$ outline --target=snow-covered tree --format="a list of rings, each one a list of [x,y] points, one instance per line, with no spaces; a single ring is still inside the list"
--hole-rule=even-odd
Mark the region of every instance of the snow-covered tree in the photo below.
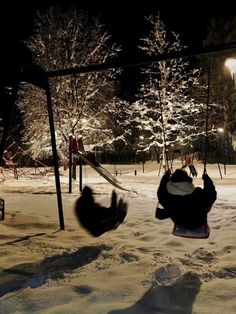
[[[176,58],[153,63],[142,69],[143,79],[137,101],[133,105],[133,120],[139,130],[142,141],[141,145],[144,150],[154,146],[163,148],[163,158],[165,148],[174,143],[187,143],[200,132],[203,131],[198,127],[203,124],[200,114],[204,114],[204,104],[198,103],[194,98],[194,89],[198,88],[199,80],[199,70],[191,68],[187,59],[181,58]],[[173,32],[168,32],[166,26],[161,20],[159,16],[146,17],[151,26],[151,30],[148,35],[141,39],[140,49],[149,56],[164,55],[169,53],[182,51],[185,47],[182,46],[178,35]]]
[[[84,13],[73,8],[66,11],[62,11],[58,8],[50,8],[45,14],[37,14],[35,34],[25,43],[32,53],[33,61],[47,71],[65,68],[84,66],[108,62],[117,55],[120,49],[116,45],[111,43],[111,39],[108,33],[100,23],[98,19],[89,17]],[[68,148],[68,143],[69,135],[82,136],[85,144],[92,144],[99,133],[104,137],[105,120],[106,120],[102,111],[102,107],[114,97],[114,84],[116,77],[116,72],[113,70],[96,72],[84,73],[76,75],[57,77],[50,80],[52,95],[56,134],[58,148],[58,152],[62,161],[66,163]],[[24,138],[31,146],[31,150],[34,157],[38,157],[50,154],[50,139],[45,95],[43,91],[36,87],[26,84],[23,95],[18,105],[22,113],[24,122]],[[111,139],[111,131],[108,138]]]
[[[102,111],[107,118],[107,122],[108,130],[111,130],[113,135],[110,139],[110,141],[107,141],[106,146],[108,145],[118,152],[125,151],[131,151],[134,149],[133,144],[133,139],[132,125],[130,122],[133,112],[130,108],[130,104],[126,100],[122,100],[117,97],[116,96],[113,100],[105,105]]]

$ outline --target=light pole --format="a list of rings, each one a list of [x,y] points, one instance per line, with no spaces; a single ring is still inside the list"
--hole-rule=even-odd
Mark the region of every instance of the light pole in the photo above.
[[[225,60],[225,65],[228,69],[231,75],[233,82],[235,90],[235,94],[236,92],[236,58],[229,58]],[[229,132],[228,125],[234,121],[229,122],[228,120],[225,128],[226,140],[226,145],[228,157],[229,157]]]
[[[226,151],[224,135],[224,128],[220,127],[218,127],[217,130],[218,135],[217,146],[217,160],[219,171],[220,171],[221,179],[223,178],[222,175],[219,163],[219,156],[221,160],[223,157],[224,159],[224,161],[222,162],[224,165],[224,173],[226,176]],[[223,151],[223,155],[222,153]]]
[[[141,155],[142,162],[143,166],[143,174],[144,172],[144,167],[145,159],[144,144],[144,136],[139,136],[140,141]]]
[[[224,147],[224,128],[220,127],[218,129],[217,127],[218,139],[218,145],[220,152],[222,152]]]
[[[223,165],[224,163],[224,174],[226,174],[226,165],[228,158],[229,160],[228,151],[228,143],[227,132],[226,134],[227,130],[226,128],[226,133],[224,129],[225,128],[219,127],[217,130],[217,132],[219,136],[219,140],[218,144],[219,150],[220,151],[222,156],[223,156],[224,160]]]

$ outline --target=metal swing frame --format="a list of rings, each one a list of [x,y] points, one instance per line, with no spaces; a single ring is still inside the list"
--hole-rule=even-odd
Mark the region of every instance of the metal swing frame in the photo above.
[[[63,209],[59,173],[58,158],[57,154],[55,133],[50,86],[49,82],[49,78],[68,75],[106,70],[120,68],[135,67],[156,62],[178,58],[213,54],[222,51],[236,49],[236,42],[228,44],[196,49],[187,49],[184,51],[157,55],[153,57],[147,57],[135,62],[127,61],[129,62],[119,62],[107,63],[78,67],[46,72],[45,70],[40,67],[33,64],[27,64],[18,69],[18,67],[12,71],[1,74],[0,81],[1,86],[12,86],[11,100],[7,109],[6,117],[0,145],[0,166],[2,163],[2,158],[8,134],[13,116],[14,108],[17,98],[20,83],[24,82],[28,82],[41,88],[45,91],[47,101],[47,105],[51,138],[51,143],[53,155],[55,179],[60,227],[61,231],[65,229],[64,224]]]

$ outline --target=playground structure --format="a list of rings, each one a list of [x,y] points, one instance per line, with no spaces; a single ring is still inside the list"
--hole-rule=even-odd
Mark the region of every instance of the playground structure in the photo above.
[[[24,177],[28,179],[39,179],[46,183],[48,182],[50,175],[53,175],[53,171],[52,167],[47,165],[39,160],[32,158],[30,153],[25,150],[10,136],[7,139],[8,146],[4,149],[3,160],[2,165],[0,171],[0,182],[8,179],[12,179],[17,180],[21,177]]]
[[[72,189],[72,178],[73,176],[71,171],[72,165],[72,159],[75,159],[71,156],[73,155],[79,161],[80,171],[80,176],[79,180],[80,190],[82,193],[82,161],[89,165],[90,166],[97,172],[102,176],[111,184],[117,188],[123,190],[128,191],[128,189],[124,188],[118,180],[108,171],[95,160],[89,153],[85,152],[84,146],[83,143],[82,138],[79,138],[78,140],[74,137],[70,136],[69,143],[69,193],[71,193]]]
[[[168,152],[165,153],[169,162],[169,167],[171,171],[172,172],[173,172],[174,164],[175,159],[180,159],[181,163],[181,167],[188,167],[190,172],[190,174],[192,177],[196,177],[198,174],[194,165],[194,160],[199,160],[199,152],[200,152],[198,148],[194,148],[193,151],[194,152],[184,152],[179,149],[174,149],[172,153],[172,156],[169,155]],[[161,159],[159,167],[158,176],[160,175],[161,170],[163,166],[163,160]]]
[[[7,73],[6,76],[1,78],[1,84],[5,86],[11,86],[11,94],[9,103],[7,107],[0,145],[0,167],[3,163],[3,156],[12,118],[14,106],[17,100],[19,87],[22,82],[27,82],[37,86],[44,90],[46,96],[50,130],[53,161],[55,178],[55,182],[57,194],[58,213],[59,215],[60,229],[64,230],[64,221],[59,172],[59,165],[57,153],[56,140],[52,104],[52,100],[49,79],[54,77],[99,71],[114,68],[122,68],[130,66],[130,67],[134,66],[134,62],[129,62],[126,64],[117,63],[109,64],[101,64],[78,67],[48,72],[36,65],[26,65],[21,68],[16,70],[16,73]],[[235,45],[229,44],[230,45],[219,46],[211,48],[208,47],[194,52],[187,49],[182,52],[175,52],[163,55],[160,55],[143,59],[135,63],[135,65],[141,65],[154,62],[176,58],[181,58],[196,55],[207,55],[228,49],[235,49]],[[208,104],[209,102],[209,90],[208,92]],[[205,159],[204,164],[207,163]]]
[[[128,191],[128,189],[124,188],[118,180],[110,173],[103,167],[98,163],[93,161],[91,161],[87,158],[86,157],[83,152],[78,151],[77,153],[79,157],[80,158],[86,163],[89,165],[96,171],[101,175],[111,184],[117,188],[121,189],[122,190]]]

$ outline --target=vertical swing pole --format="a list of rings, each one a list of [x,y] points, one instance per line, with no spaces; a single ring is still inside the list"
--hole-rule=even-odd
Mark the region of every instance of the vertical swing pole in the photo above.
[[[164,162],[164,156],[166,160],[167,169],[165,168],[165,170],[170,170],[169,169],[169,164],[167,151],[166,142],[165,128],[164,117],[162,104],[161,99],[160,90],[158,90],[159,96],[159,103],[161,115],[162,132],[163,136],[163,166],[165,167]]]
[[[47,105],[49,118],[49,122],[51,137],[51,142],[53,155],[54,169],[55,178],[57,195],[58,208],[60,224],[60,229],[64,231],[64,223],[63,210],[61,192],[60,180],[59,175],[58,161],[56,145],[56,141],[54,124],[53,117],[52,102],[50,90],[50,86],[47,74],[44,70],[38,66],[32,64],[24,65],[21,70],[21,74],[18,83],[19,84],[22,81],[28,82],[39,87],[44,89],[47,99]],[[4,148],[3,141],[1,141],[0,160],[2,159],[2,155]],[[13,94],[15,98],[17,96],[17,92],[18,84],[16,87]],[[12,105],[12,111],[14,107],[14,101]]]
[[[57,154],[56,141],[54,123],[52,106],[52,102],[50,88],[49,80],[45,78],[46,82],[45,91],[47,99],[47,103],[49,120],[50,129],[51,137],[51,142],[53,155],[54,167],[55,180],[57,193],[58,213],[59,213],[60,228],[61,230],[65,230],[64,224],[63,209],[61,193],[60,179],[59,175],[58,158]]]
[[[208,151],[208,144],[209,146],[208,139],[208,126],[209,114],[209,110],[210,92],[210,84],[211,66],[211,61],[209,55],[208,57],[208,73],[207,90],[207,96],[206,113],[206,117],[205,134],[205,144],[204,161],[204,168],[203,173],[206,173],[207,153]]]
[[[79,159],[79,189],[81,193],[83,189],[82,181],[83,177],[82,173],[83,175],[83,162],[81,156]]]

